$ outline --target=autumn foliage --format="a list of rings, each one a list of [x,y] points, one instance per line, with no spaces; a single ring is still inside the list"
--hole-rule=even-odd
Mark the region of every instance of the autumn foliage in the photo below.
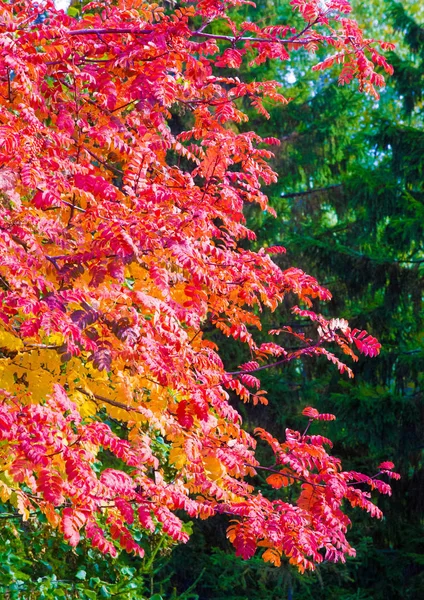
[[[262,139],[246,127],[248,104],[266,117],[268,103],[287,102],[277,82],[242,82],[236,74],[243,61],[288,60],[292,51],[328,46],[331,56],[315,68],[341,63],[340,83],[358,79],[360,88],[372,94],[384,80],[375,67],[391,70],[377,49],[385,46],[364,38],[345,0],[292,0],[292,6],[305,20],[301,30],[288,25],[261,28],[250,21],[236,25],[229,15],[244,0],[187,2],[173,12],[139,0],[87,3],[75,17],[56,11],[53,3],[2,2],[0,6],[0,352],[0,496],[28,520],[41,512],[75,546],[83,535],[100,551],[116,555],[119,548],[142,555],[144,549],[134,539],[134,531],[161,532],[176,541],[188,540],[177,510],[202,519],[221,512],[230,516],[229,538],[244,559],[264,547],[263,559],[278,565],[283,554],[302,571],[325,559],[336,561],[354,553],[345,536],[350,521],[343,511],[344,501],[381,516],[367,489],[391,493],[379,475],[394,476],[392,463],[384,463],[374,477],[343,471],[339,460],[329,455],[330,439],[287,430],[282,443],[260,428],[255,434],[269,444],[275,456],[275,466],[260,466],[255,457],[256,439],[242,429],[241,417],[228,400],[236,394],[244,402],[267,403],[257,375],[261,370],[307,356],[324,356],[352,376],[339,351],[356,360],[355,350],[371,357],[379,353],[379,342],[365,331],[351,330],[345,319],[327,319],[313,311],[313,299],[328,300],[331,294],[300,269],[281,270],[270,256],[285,250],[279,246],[255,251],[245,249],[255,234],[246,227],[242,206],[252,202],[271,212],[260,186],[277,180],[267,161],[274,138]],[[257,343],[254,336],[263,309],[275,310],[289,293],[298,297],[293,313],[313,323],[313,335],[282,325],[271,342]],[[248,361],[233,373],[226,370],[215,345],[204,334],[205,324],[246,345]],[[269,471],[268,483],[275,488],[292,485],[296,502],[272,500],[253,488],[251,477],[261,468]],[[333,419],[309,407],[303,412],[309,421]],[[176,130],[175,115],[183,115],[188,128]],[[104,455],[113,456],[113,468],[103,466]]]

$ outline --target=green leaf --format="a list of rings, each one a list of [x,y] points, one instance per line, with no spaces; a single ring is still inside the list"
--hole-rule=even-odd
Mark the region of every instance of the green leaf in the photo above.
[[[75,18],[79,17],[80,12],[79,8],[74,6],[70,6],[67,11],[68,15]]]
[[[85,580],[86,578],[86,571],[84,569],[80,569],[75,575],[77,579],[81,580]]]

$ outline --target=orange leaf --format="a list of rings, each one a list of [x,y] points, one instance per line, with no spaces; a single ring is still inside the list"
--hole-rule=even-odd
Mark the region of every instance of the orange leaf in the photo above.
[[[274,548],[269,548],[263,553],[262,558],[265,562],[269,562],[275,566],[277,567],[281,566],[281,553],[277,550]]]

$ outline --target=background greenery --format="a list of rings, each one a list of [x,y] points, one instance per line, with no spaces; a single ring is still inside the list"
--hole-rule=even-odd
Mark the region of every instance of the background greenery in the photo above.
[[[424,261],[424,182],[423,87],[424,43],[423,8],[419,2],[374,0],[354,6],[372,36],[398,40],[397,50],[389,57],[396,70],[378,104],[350,88],[337,87],[336,74],[310,72],[311,57],[301,53],[288,65],[264,64],[245,74],[248,78],[279,78],[293,100],[287,107],[270,107],[271,119],[267,122],[253,114],[248,127],[263,135],[272,135],[282,140],[273,163],[280,181],[267,191],[279,215],[277,220],[253,208],[246,211],[250,224],[258,233],[258,245],[282,243],[289,251],[279,259],[282,267],[298,266],[331,288],[333,301],[319,310],[348,318],[354,327],[366,328],[384,344],[379,358],[358,362],[355,381],[345,380],[324,360],[309,360],[261,375],[263,386],[269,390],[269,407],[241,407],[248,429],[260,423],[281,438],[286,427],[301,427],[300,411],[307,404],[337,414],[338,420],[319,429],[335,441],[335,453],[342,458],[346,467],[372,473],[381,460],[393,460],[403,478],[393,486],[393,496],[381,503],[386,516],[380,523],[353,512],[352,538],[358,554],[344,565],[323,564],[316,573],[301,577],[284,563],[281,568],[270,567],[256,557],[247,563],[236,558],[225,540],[226,521],[221,518],[196,524],[189,545],[172,550],[158,531],[143,562],[122,554],[117,560],[108,559],[85,546],[71,550],[45,524],[22,523],[18,517],[0,512],[0,595],[7,599],[97,598],[199,600],[345,600],[416,599],[424,597],[424,490],[423,317],[422,308]],[[240,19],[260,17],[266,24],[286,20],[289,14],[286,1],[259,0],[257,10],[246,8]],[[244,361],[239,347],[225,339],[218,339],[229,369]],[[277,313],[265,317],[271,327],[287,323],[290,298]]]

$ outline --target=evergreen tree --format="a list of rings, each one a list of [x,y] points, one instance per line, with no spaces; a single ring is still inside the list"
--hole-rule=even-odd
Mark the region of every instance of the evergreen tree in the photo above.
[[[356,468],[369,466],[384,455],[395,461],[402,474],[402,481],[394,488],[394,498],[386,505],[386,521],[369,529],[370,539],[359,540],[359,562],[349,568],[350,583],[345,591],[325,592],[324,597],[351,598],[349,587],[365,598],[419,598],[424,591],[423,554],[422,490],[424,486],[422,451],[424,446],[423,381],[424,364],[422,311],[424,250],[423,243],[424,213],[424,138],[422,109],[424,30],[401,5],[388,3],[387,12],[397,31],[404,36],[403,43],[390,59],[396,70],[379,106],[364,97],[352,102],[350,90],[328,86],[324,77],[318,80],[311,101],[289,104],[282,137],[288,141],[279,158],[280,183],[283,197],[275,202],[285,218],[276,224],[262,216],[264,237],[285,243],[289,250],[287,262],[293,261],[328,284],[335,298],[329,310],[345,315],[357,328],[368,327],[383,343],[383,353],[371,367],[360,361],[354,382],[337,382],[323,364],[305,365],[297,393],[301,405],[312,403],[339,414],[338,427],[330,433],[337,439],[340,454],[351,457]],[[292,168],[294,164],[304,165],[303,173]]]

